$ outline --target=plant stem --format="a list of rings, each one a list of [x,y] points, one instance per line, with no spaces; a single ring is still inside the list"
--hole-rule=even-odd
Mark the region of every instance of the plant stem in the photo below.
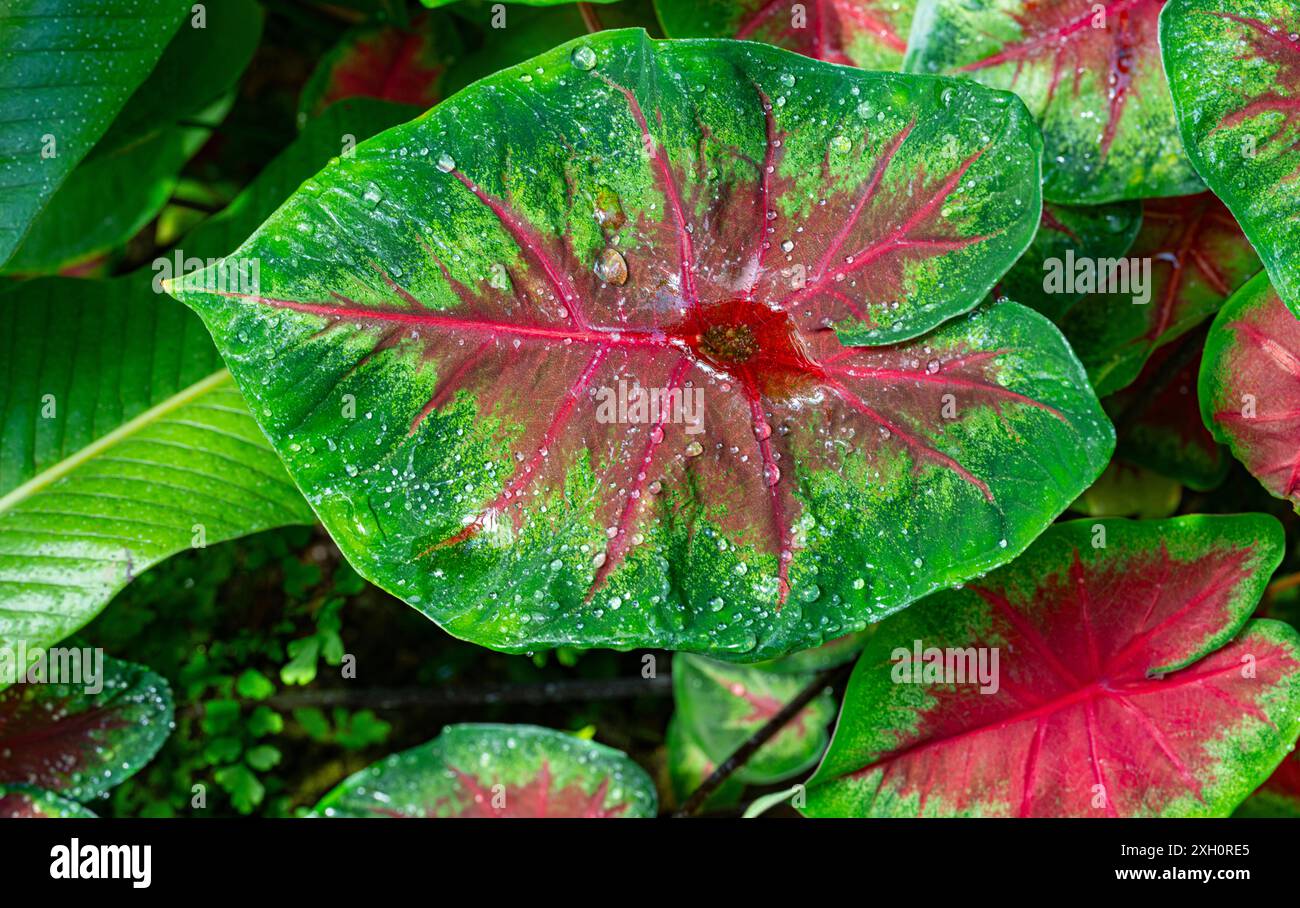
[[[497,684],[471,685],[436,688],[375,688],[354,690],[340,689],[289,691],[277,694],[266,701],[272,708],[289,709],[312,706],[342,706],[387,709],[415,706],[441,708],[503,704],[520,704],[537,705],[574,701],[631,699],[642,697],[663,697],[671,694],[671,678],[666,675],[648,679],[637,677],[602,680],[569,680],[530,684]]]
[[[772,719],[759,729],[712,773],[690,796],[674,816],[689,817],[697,812],[720,785],[745,764],[760,748],[777,734],[799,714],[822,690],[837,683],[851,671],[854,661],[820,672],[808,686],[782,708]]]
[[[1293,573],[1281,577],[1275,580],[1267,586],[1263,598],[1263,604],[1268,605],[1275,599],[1277,595],[1290,589],[1300,586],[1300,573]]]
[[[599,16],[593,5],[588,2],[577,2],[578,10],[589,33],[595,33],[601,31],[604,27],[600,20]]]

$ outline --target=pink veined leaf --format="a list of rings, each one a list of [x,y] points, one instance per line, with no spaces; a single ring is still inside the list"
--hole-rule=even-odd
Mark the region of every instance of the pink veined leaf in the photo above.
[[[1135,522],[1088,520],[1055,525],[1017,561],[963,590],[940,593],[881,626],[854,671],[831,747],[809,785],[807,814],[843,816],[986,815],[1011,816],[1225,816],[1273,772],[1300,734],[1300,635],[1284,622],[1248,619],[1285,548],[1281,527],[1270,517],[1252,514]]]

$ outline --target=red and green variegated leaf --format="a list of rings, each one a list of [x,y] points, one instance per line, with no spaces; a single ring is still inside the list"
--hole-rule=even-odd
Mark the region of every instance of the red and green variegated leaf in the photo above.
[[[1041,124],[1045,140],[1044,196],[1054,202],[1090,204],[1145,197],[1196,193],[1203,186],[1183,152],[1161,61],[1158,40],[1158,22],[1163,0],[920,0],[904,67],[907,71],[964,75],[994,87],[1012,89],[1022,95]]]
[[[1182,487],[1177,481],[1157,474],[1140,466],[1122,460],[1117,457],[1113,460],[1101,477],[1070,506],[1072,511],[1092,517],[1136,517],[1146,519],[1168,517],[1177,511],[1182,497]]]
[[[32,784],[81,801],[99,796],[134,774],[153,758],[170,733],[173,711],[171,690],[165,680],[142,666],[113,659],[102,659],[102,673],[92,650],[55,650],[47,661],[38,664],[33,653],[25,670],[14,661],[23,650],[10,651],[0,659],[0,683],[12,684],[0,692],[0,784]],[[64,683],[71,666],[79,683]],[[57,679],[35,683],[15,679]]]
[[[1151,469],[1192,489],[1202,491],[1213,489],[1222,481],[1230,465],[1228,454],[1206,428],[1202,419],[1197,391],[1197,383],[1207,331],[1203,327],[1156,351],[1132,385],[1102,402],[1118,428],[1117,456],[1137,465]]]
[[[1068,289],[1049,284],[1047,277],[1058,267],[1071,270],[1075,262],[1082,259],[1118,258],[1124,256],[1133,244],[1142,222],[1140,203],[1135,201],[1093,206],[1070,206],[1044,203],[1039,227],[1031,246],[993,290],[996,296],[1005,296],[1030,306],[1058,323],[1066,311],[1086,295],[1075,287]]]
[[[1271,817],[1300,818],[1300,754],[1293,752],[1255,793],[1242,804],[1233,815],[1237,817]]]
[[[1143,226],[1126,259],[1075,263],[1074,282],[1097,290],[1076,304],[1060,324],[1086,368],[1099,395],[1106,396],[1134,382],[1152,352],[1190,330],[1214,313],[1233,292],[1260,269],[1259,260],[1229,211],[1210,193],[1189,197],[1147,200],[1143,206]]]
[[[974,85],[847,70],[759,44],[718,41],[655,42],[632,31],[604,32],[478,83],[411,124],[386,132],[308,182],[237,254],[260,262],[261,292],[203,289],[235,286],[222,265],[171,288],[203,316],[269,437],[356,569],[466,639],[514,652],[561,644],[672,647],[763,660],[849,633],[928,592],[1014,558],[1104,467],[1113,434],[1067,346],[1046,319],[1013,303],[993,305],[905,344],[856,346],[907,337],[973,305],[1028,242],[1038,217],[1033,130],[1018,100]]]
[[[916,0],[714,0],[655,0],[656,11],[667,37],[718,37],[767,42],[820,60],[873,70],[894,71],[901,67]]]
[[[687,654],[676,654],[673,660],[674,701],[682,730],[716,764],[724,761],[812,681],[812,673],[775,673],[756,666],[733,665]],[[753,784],[769,784],[785,780],[811,767],[825,748],[828,724],[834,715],[835,703],[829,692],[823,692],[736,771],[737,778]]]
[[[676,806],[684,804],[689,797],[716,769],[717,765],[685,731],[678,717],[674,716],[670,719],[666,736],[666,769],[669,784]],[[745,783],[733,773],[724,780],[705,802],[703,810],[715,810],[727,808],[739,802],[745,789]]]
[[[1171,0],[1161,23],[1164,62],[1188,155],[1205,181],[1236,216],[1262,258],[1275,286],[1292,310],[1300,315],[1300,260],[1294,252],[1300,244],[1300,7],[1293,0]]]
[[[474,817],[525,817],[630,818],[655,816],[658,796],[648,775],[622,752],[554,730],[527,725],[464,724],[449,726],[433,741],[390,756],[347,778],[316,805],[311,814],[320,817],[390,817],[423,818]]]
[[[818,647],[797,652],[781,658],[759,663],[754,666],[770,672],[783,673],[814,673],[851,661],[861,650],[874,629],[874,625],[863,630],[832,639]]]
[[[0,819],[35,818],[95,818],[95,814],[80,804],[52,792],[32,786],[19,784],[0,784]]]
[[[1269,516],[1189,516],[1158,522],[1078,521],[1053,526],[1021,559],[965,589],[938,594],[881,625],[854,670],[830,749],[808,787],[806,813],[819,816],[1226,816],[1275,770],[1300,733],[1300,635],[1286,623],[1268,620],[1247,621],[1284,549],[1282,528]]]
[[[1263,272],[1239,290],[1222,309],[1210,329],[1199,378],[1199,395],[1202,417],[1216,439],[1223,442],[1272,495],[1289,500],[1300,510],[1300,322],[1281,300]]]
[[[443,98],[442,79],[459,49],[459,38],[453,25],[440,15],[422,14],[412,18],[408,26],[369,26],[349,32],[320,62],[305,86],[299,104],[299,116],[303,119],[319,114],[325,107],[345,98],[366,97],[413,105],[423,109],[433,106]]]

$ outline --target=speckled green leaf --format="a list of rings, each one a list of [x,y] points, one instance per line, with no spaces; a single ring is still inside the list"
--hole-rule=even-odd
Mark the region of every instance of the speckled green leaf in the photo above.
[[[1202,417],[1218,441],[1223,442],[1270,493],[1300,507],[1300,322],[1281,300],[1263,272],[1239,290],[1222,309],[1210,329],[1199,377],[1199,395]]]
[[[665,756],[668,779],[676,807],[680,807],[690,796],[716,769],[717,765],[685,731],[678,716],[670,718],[666,735]],[[738,803],[744,793],[745,783],[733,773],[719,785],[702,806],[704,811],[723,809]]]
[[[808,786],[806,813],[816,816],[1226,816],[1276,769],[1300,734],[1300,635],[1283,621],[1249,619],[1286,546],[1280,524],[1263,514],[1182,517],[1166,521],[1083,520],[1053,526],[1016,562],[959,591],[940,593],[881,625],[855,669],[830,749]]]
[[[1084,259],[1118,258],[1124,256],[1133,244],[1142,223],[1141,206],[1139,202],[1123,202],[1108,205],[1088,206],[1070,206],[1044,203],[1040,224],[1031,246],[999,283],[994,292],[1030,306],[1058,323],[1064,314],[1086,294],[1075,286],[1068,289],[1051,285],[1048,279],[1057,265],[1068,268],[1071,263]]]
[[[18,784],[0,784],[0,819],[57,818],[95,818],[95,814],[75,801],[70,800],[52,792],[33,786]]]
[[[112,121],[156,63],[190,5],[189,0],[7,0],[0,9],[0,267],[7,262],[39,214],[71,172],[105,132]]]
[[[1260,254],[1276,288],[1293,312],[1300,314],[1300,186],[1300,18],[1300,7],[1292,0],[1171,0],[1160,22],[1165,63],[1184,141],[1195,167],[1213,191],[1227,204]]]
[[[657,13],[668,37],[723,37],[771,43],[820,60],[873,70],[894,71],[901,67],[916,0],[731,0],[654,0]]]
[[[1059,324],[1086,368],[1099,396],[1109,395],[1134,381],[1153,352],[1210,318],[1234,291],[1260,270],[1259,259],[1229,211],[1209,192],[1197,196],[1147,200],[1143,205],[1143,227],[1127,256],[1118,260],[1077,263],[1075,283],[1087,280],[1091,268],[1096,290],[1072,307]]]
[[[390,756],[347,778],[316,805],[311,814],[318,817],[391,817],[424,818],[478,817],[533,817],[622,818],[654,817],[657,809],[656,790],[646,772],[620,751],[557,731],[530,725],[465,724],[449,726],[433,741]]]
[[[56,654],[45,664],[45,674],[35,674],[30,662],[26,667],[28,676],[42,683],[18,682],[0,691],[0,785],[21,784],[38,786],[81,802],[99,796],[131,776],[152,759],[170,733],[173,714],[172,694],[165,680],[142,666],[105,657],[100,665],[87,648]],[[18,651],[9,651],[0,663],[1,684],[20,672]],[[74,683],[51,681],[72,666]]]
[[[813,680],[813,673],[775,673],[756,666],[739,666],[688,654],[676,654],[672,670],[676,715],[684,734],[698,745],[713,764],[721,763],[772,718]],[[834,716],[835,703],[829,692],[822,692],[781,731],[761,748],[735,773],[740,780],[754,784],[770,784],[790,778],[813,766],[824,749],[828,738],[827,725]]]
[[[1292,752],[1261,787],[1237,809],[1233,817],[1271,817],[1300,819],[1300,753]]]
[[[624,647],[656,645],[763,660],[846,634],[926,593],[1012,558],[1101,471],[1113,436],[1067,347],[1047,320],[1013,303],[995,305],[895,346],[856,346],[910,337],[974,305],[1027,242],[1038,218],[1033,131],[1018,101],[971,84],[846,70],[763,45],[720,41],[650,42],[641,32],[605,32],[498,75],[368,143],[309,182],[237,254],[260,262],[261,292],[205,292],[190,281],[171,289],[204,317],[268,435],[354,567],[463,638],[513,652],[565,644]],[[686,406],[618,407],[631,387],[647,388]],[[216,267],[200,279],[215,287],[227,273]]]
[[[1197,192],[1203,186],[1183,151],[1160,58],[1158,23],[1163,0],[920,0],[904,67],[911,72],[957,74],[1021,94],[1041,124],[1045,139],[1044,196],[1054,202],[1086,204]]]
[[[850,661],[855,658],[865,645],[875,627],[874,624],[861,631],[854,632],[828,641],[820,646],[792,653],[781,658],[755,664],[755,666],[771,672],[784,673],[805,673],[821,671]]]

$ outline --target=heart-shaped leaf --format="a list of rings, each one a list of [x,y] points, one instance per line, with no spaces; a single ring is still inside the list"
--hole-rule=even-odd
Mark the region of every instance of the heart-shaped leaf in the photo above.
[[[792,0],[655,0],[656,11],[668,37],[719,37],[761,41],[783,47],[820,60],[873,70],[892,71],[901,67],[916,0],[812,0],[803,3]]]
[[[95,818],[95,814],[76,802],[60,796],[52,792],[32,786],[31,785],[0,785],[0,819],[33,818]]]
[[[733,665],[689,654],[676,654],[673,659],[672,673],[676,714],[683,734],[698,746],[714,765],[723,762],[757,731],[770,721],[814,679],[812,673],[777,673],[753,666]],[[754,784],[769,784],[785,780],[813,766],[824,749],[828,738],[827,726],[835,712],[835,702],[828,692],[824,691],[734,773],[739,780]]]
[[[812,815],[887,816],[941,815],[1066,816],[1226,815],[1272,773],[1300,734],[1300,636],[1287,624],[1270,620],[1247,621],[1285,549],[1281,526],[1269,516],[1253,515],[1183,517],[1159,522],[1079,521],[1054,526],[1018,561],[961,591],[940,593],[881,625],[854,671],[830,749],[808,787],[806,812]]]
[[[458,49],[457,33],[446,20],[430,14],[416,15],[405,28],[394,25],[368,26],[350,31],[321,61],[304,87],[299,106],[299,115],[303,118],[319,114],[325,107],[345,98],[366,97],[408,104],[424,109],[432,106],[443,98],[441,83],[448,66]]]
[[[0,267],[8,261],[35,219],[79,161],[92,149],[131,95],[151,71],[190,6],[188,0],[7,0],[0,12],[0,183],[6,188],[0,196]]]
[[[556,645],[661,646],[764,659],[816,645],[1016,555],[1103,468],[1113,437],[1070,352],[1047,320],[1015,304],[996,305],[910,342],[875,349],[847,343],[899,341],[973,306],[1028,242],[1038,216],[1034,131],[1018,101],[976,86],[837,68],[762,45],[713,41],[654,42],[633,31],[602,33],[476,84],[415,122],[377,138],[307,183],[238,253],[261,263],[262,293],[204,292],[225,276],[221,266],[171,289],[204,317],[269,437],[358,572],[471,641],[515,652]]]
[[[1157,25],[1164,0],[920,0],[904,66],[907,71],[964,75],[997,88],[1013,89],[1023,96],[1043,128],[1045,143],[1044,197],[1057,202],[1085,204],[1196,192],[1203,186],[1183,152],[1160,56]]]
[[[1276,287],[1293,312],[1300,314],[1300,259],[1294,253],[1300,242],[1300,37],[1300,8],[1291,0],[1171,0],[1161,22],[1164,59],[1186,149],[1198,172],[1235,215],[1262,258]]]
[[[1153,351],[1190,330],[1214,313],[1237,288],[1260,270],[1258,258],[1228,210],[1210,192],[1191,197],[1147,200],[1143,206],[1143,226],[1126,259],[1078,261],[1071,284],[1089,283],[1096,291],[1075,305],[1060,322],[1063,330],[1084,364],[1099,395],[1106,396],[1132,383]]]
[[[1073,274],[1079,261],[1120,258],[1132,247],[1142,223],[1142,205],[1137,202],[1123,202],[1108,205],[1088,206],[1072,206],[1044,203],[1039,227],[1032,245],[998,284],[994,292],[1030,306],[1058,323],[1063,315],[1087,293],[1074,282],[1068,284],[1053,279],[1060,269]]]
[[[1300,322],[1281,300],[1263,272],[1238,291],[1222,309],[1210,329],[1199,379],[1199,397],[1203,419],[1218,441],[1227,444],[1235,457],[1275,496],[1287,499],[1300,509]]]
[[[1223,479],[1231,463],[1226,451],[1206,428],[1201,416],[1197,385],[1207,331],[1203,328],[1156,350],[1133,385],[1107,399],[1104,404],[1116,425],[1118,438],[1117,457],[1155,471],[1195,490],[1203,491],[1215,488]]]
[[[131,776],[152,759],[170,733],[173,714],[172,696],[166,681],[144,667],[113,659],[104,659],[97,649],[54,649],[44,662],[18,663],[25,651],[8,651],[0,664],[0,683],[12,683],[0,693],[0,785],[19,784],[35,785],[81,802],[99,796]],[[13,681],[25,677],[39,682]],[[35,674],[38,666],[43,666],[43,673]]]
[[[312,812],[317,817],[404,817],[413,818],[482,817],[523,817],[630,818],[655,816],[658,799],[652,781],[640,767],[620,751],[553,730],[527,725],[464,724],[448,726],[437,739],[386,758],[347,778],[316,805]]]

